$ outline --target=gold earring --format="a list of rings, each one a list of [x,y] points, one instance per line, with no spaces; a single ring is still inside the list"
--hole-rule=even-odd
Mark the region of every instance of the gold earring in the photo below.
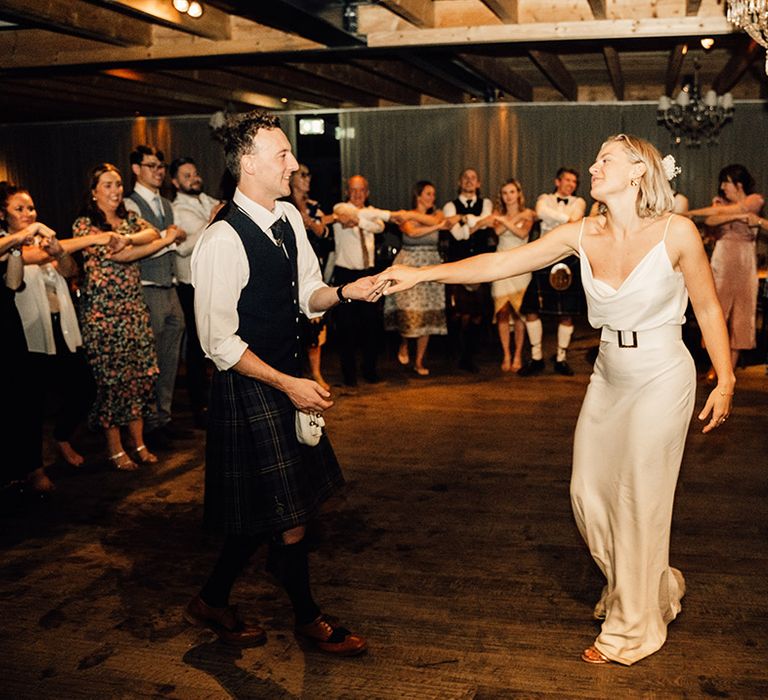
[[[635,187],[639,186],[639,178],[632,178],[630,181],[631,186]]]

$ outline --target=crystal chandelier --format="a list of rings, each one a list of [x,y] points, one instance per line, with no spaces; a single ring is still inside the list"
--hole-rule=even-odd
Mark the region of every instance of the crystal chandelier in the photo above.
[[[703,143],[714,144],[723,125],[732,118],[734,110],[733,96],[729,93],[719,96],[711,88],[702,98],[698,79],[699,67],[698,61],[694,61],[694,75],[686,80],[677,96],[673,99],[665,95],[659,98],[657,122],[665,125],[672,134],[674,144],[678,145],[684,142],[686,146],[699,146]]]
[[[768,0],[727,0],[727,20],[745,31],[755,42],[768,49]],[[766,74],[768,74],[768,53],[766,59]]]

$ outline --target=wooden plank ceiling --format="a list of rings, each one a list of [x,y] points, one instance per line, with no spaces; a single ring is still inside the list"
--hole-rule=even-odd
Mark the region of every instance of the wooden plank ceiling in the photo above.
[[[736,98],[762,98],[768,95],[762,50],[725,21],[723,5],[717,0],[389,0],[351,2],[314,0],[202,0],[204,14],[196,20],[175,10],[171,0],[0,0],[0,87],[5,97],[0,122],[37,121],[142,115],[205,114],[221,109],[240,110],[262,106],[273,110],[458,103],[474,101],[560,101],[653,100],[676,91],[699,60],[702,86],[732,91]],[[705,52],[699,41],[705,36],[715,39],[714,47]]]

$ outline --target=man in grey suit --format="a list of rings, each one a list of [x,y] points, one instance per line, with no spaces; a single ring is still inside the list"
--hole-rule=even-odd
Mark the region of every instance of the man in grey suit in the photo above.
[[[190,431],[180,429],[171,422],[173,394],[179,361],[180,346],[184,330],[184,317],[175,288],[177,284],[175,243],[156,254],[140,261],[141,281],[144,298],[149,308],[160,373],[157,384],[156,412],[146,419],[148,442],[154,447],[167,447],[171,440],[193,436]],[[177,230],[176,241],[181,242],[185,237],[184,232],[175,225],[171,203],[159,194],[166,170],[163,153],[151,145],[138,145],[130,155],[131,169],[136,179],[134,190],[125,199],[126,208],[136,213],[159,231],[163,238],[171,227]]]

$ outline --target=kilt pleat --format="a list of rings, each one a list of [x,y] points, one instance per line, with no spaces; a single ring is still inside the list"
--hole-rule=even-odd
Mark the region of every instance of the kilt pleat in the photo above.
[[[324,435],[317,446],[309,447],[299,443],[295,434],[295,408],[283,392],[233,371],[215,372],[212,383],[206,451],[205,496],[205,525],[212,530],[234,534],[253,534],[282,531],[304,524],[316,514],[319,506],[345,483],[328,437]]]

